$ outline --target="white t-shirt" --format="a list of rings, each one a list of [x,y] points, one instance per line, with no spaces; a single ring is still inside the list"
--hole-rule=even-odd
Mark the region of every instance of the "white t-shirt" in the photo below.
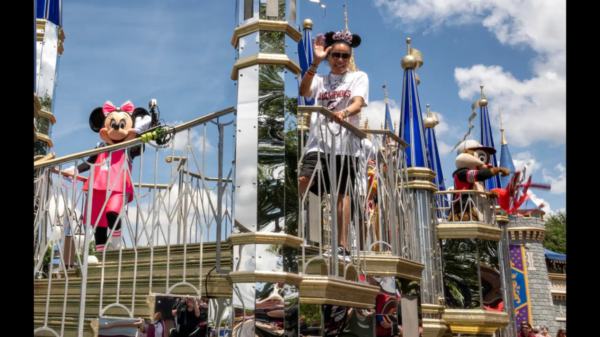
[[[314,76],[311,86],[312,95],[307,99],[316,99],[315,106],[322,106],[334,112],[342,110],[350,105],[354,97],[362,97],[364,101],[363,107],[368,106],[369,81],[367,74],[361,71],[355,72],[348,71],[340,84],[336,88],[335,82],[340,80],[344,75],[325,74],[318,74]],[[331,123],[321,115],[313,112],[311,118],[309,136],[304,153],[320,151],[324,152],[324,144],[319,145],[319,138],[327,136],[328,154],[330,150],[332,142],[332,136],[336,134],[336,154],[342,154],[342,148],[345,154],[354,154],[359,143],[359,139],[337,123]],[[350,117],[345,121],[358,128],[359,126],[359,116],[356,114]],[[352,140],[356,140],[352,150],[346,142],[349,133]],[[317,123],[317,118],[321,118],[321,133],[318,132]]]

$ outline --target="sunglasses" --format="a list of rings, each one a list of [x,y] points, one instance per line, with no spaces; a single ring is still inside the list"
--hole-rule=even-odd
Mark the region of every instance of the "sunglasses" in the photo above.
[[[350,53],[346,53],[334,52],[330,55],[335,59],[341,58],[344,59],[349,59],[351,55]]]

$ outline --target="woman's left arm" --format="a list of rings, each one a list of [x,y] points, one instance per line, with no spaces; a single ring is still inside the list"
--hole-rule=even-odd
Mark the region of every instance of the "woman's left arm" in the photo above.
[[[349,111],[348,116],[344,110],[333,112],[336,117],[336,122],[340,123],[342,121],[351,116],[358,114],[361,110],[364,104],[364,101],[362,97],[358,96],[357,96],[352,99],[352,103],[344,109]]]

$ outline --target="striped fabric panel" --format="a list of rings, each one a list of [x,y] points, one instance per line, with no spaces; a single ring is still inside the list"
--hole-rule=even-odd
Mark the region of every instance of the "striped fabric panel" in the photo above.
[[[476,179],[476,175],[478,171],[474,170],[469,170],[467,173],[467,178],[468,182],[473,183],[477,181]]]

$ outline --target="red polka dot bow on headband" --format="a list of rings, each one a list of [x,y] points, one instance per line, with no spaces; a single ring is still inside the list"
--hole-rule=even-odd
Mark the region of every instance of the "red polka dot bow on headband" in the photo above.
[[[333,40],[343,40],[347,42],[348,44],[352,44],[352,35],[349,31],[345,33],[344,32],[340,30],[332,36]]]

